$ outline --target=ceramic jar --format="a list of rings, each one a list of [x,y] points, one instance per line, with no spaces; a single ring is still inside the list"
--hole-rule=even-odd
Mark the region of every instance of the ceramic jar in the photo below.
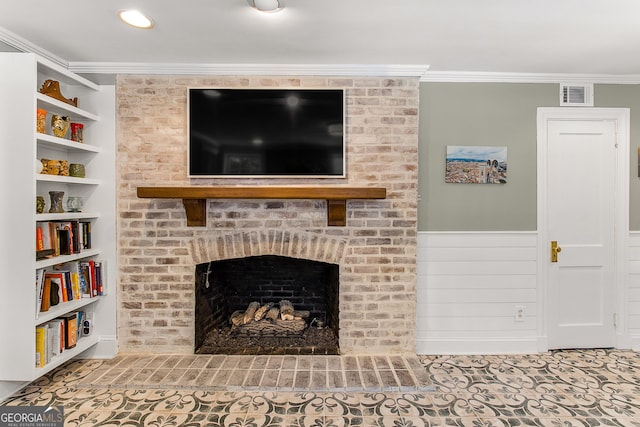
[[[36,212],[37,214],[41,214],[44,213],[45,205],[45,200],[43,196],[36,196]]]
[[[48,213],[64,213],[63,204],[64,191],[49,191],[51,201],[51,205]]]
[[[80,178],[84,178],[85,176],[85,168],[83,164],[79,164],[73,163],[69,165],[69,175],[72,177]]]
[[[75,123],[75,122],[70,124],[71,132],[71,140],[79,143],[83,143],[83,127],[84,127],[82,123]]]
[[[47,111],[43,109],[39,108],[37,110],[37,119],[36,123],[37,131],[38,133],[45,134],[46,132],[46,117]]]
[[[81,212],[83,205],[83,201],[82,197],[75,197],[71,196],[67,198],[67,208],[69,212]]]

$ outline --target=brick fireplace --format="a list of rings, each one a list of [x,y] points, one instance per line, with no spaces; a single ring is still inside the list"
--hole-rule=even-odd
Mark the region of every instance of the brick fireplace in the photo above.
[[[224,248],[224,236],[205,242],[198,242],[196,250],[201,250],[200,256],[211,261],[197,264],[195,308],[195,345],[197,353],[252,354],[339,354],[336,339],[339,335],[339,264],[343,257],[343,249],[330,252],[318,251],[319,247],[345,247],[341,241],[329,242],[326,238],[314,243],[314,236],[298,232],[265,232],[249,234],[241,233],[234,238],[256,246],[251,248],[248,255],[243,244],[238,252],[227,251],[220,253],[217,248]],[[311,314],[306,322],[310,333],[302,336],[288,336],[284,334],[263,337],[257,336],[248,339],[240,333],[232,333],[243,329],[230,327],[229,320],[232,312],[244,310],[252,301],[264,305],[271,303],[277,306],[283,299],[291,302],[296,310],[307,311]],[[318,321],[327,326],[320,332],[316,326]],[[214,342],[210,345],[208,337],[214,336]],[[326,338],[334,338],[327,342]]]
[[[120,351],[194,353],[195,265],[217,260],[264,255],[284,256],[337,264],[339,268],[340,353],[415,352],[415,320],[418,133],[418,78],[396,78],[141,76],[125,75],[117,78],[118,233],[119,238],[118,337]],[[195,87],[345,87],[346,92],[347,179],[187,179],[186,174],[186,88]],[[182,200],[138,199],[136,189],[141,186],[185,186],[191,185],[334,186],[385,187],[388,198],[381,200],[353,200],[347,202],[347,224],[343,227],[327,227],[326,202],[314,200],[207,200],[207,227],[187,227]]]

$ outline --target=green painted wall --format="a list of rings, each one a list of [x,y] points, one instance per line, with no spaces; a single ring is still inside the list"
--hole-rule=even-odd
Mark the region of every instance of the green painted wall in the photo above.
[[[635,231],[640,231],[640,178],[638,178],[639,165],[638,164],[638,148],[640,144],[640,85],[608,85],[598,84],[594,86],[594,104],[598,107],[623,107],[630,108],[630,115],[631,119],[630,130],[630,180],[629,184],[630,188],[630,197],[629,201],[630,207],[630,230]]]
[[[538,107],[558,107],[559,84],[477,83],[422,83],[420,89],[420,160],[418,227],[420,231],[536,231],[536,116]],[[508,147],[508,183],[504,185],[454,184],[444,182],[446,145],[483,145]],[[633,138],[640,133],[640,117],[634,120],[634,111],[640,111],[640,85],[601,85],[594,86],[595,107],[631,107],[631,171],[630,230],[640,230],[640,180],[638,176],[637,150],[639,145]]]
[[[551,84],[461,83],[422,83],[420,88],[419,181],[419,231],[509,231],[536,230],[536,116],[538,106],[558,106],[558,86]],[[508,146],[508,183],[486,185],[444,183],[446,145]]]

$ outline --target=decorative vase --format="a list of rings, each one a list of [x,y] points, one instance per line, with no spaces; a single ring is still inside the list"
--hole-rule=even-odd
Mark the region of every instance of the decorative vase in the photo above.
[[[41,214],[44,212],[45,206],[45,200],[43,196],[36,196],[36,213]]]
[[[71,130],[71,140],[79,143],[83,143],[83,124],[81,123],[75,123],[75,122],[70,124]]]
[[[70,119],[68,116],[62,116],[53,114],[51,118],[51,124],[52,132],[56,137],[63,138],[65,137],[68,130],[69,129]]]
[[[64,213],[63,205],[63,201],[64,191],[49,191],[51,201],[51,205],[48,213]]]
[[[78,164],[74,163],[69,165],[69,175],[73,177],[82,178],[86,177],[85,176],[85,168],[83,164]]]
[[[67,208],[69,212],[81,212],[83,205],[83,201],[82,197],[73,197],[71,196],[67,198]]]
[[[43,172],[44,167],[42,161],[38,159],[35,159],[35,170],[37,174],[39,174]]]
[[[37,122],[36,120],[37,128],[37,132],[40,133],[45,134],[46,132],[46,117],[47,111],[43,109],[39,108],[37,110]]]

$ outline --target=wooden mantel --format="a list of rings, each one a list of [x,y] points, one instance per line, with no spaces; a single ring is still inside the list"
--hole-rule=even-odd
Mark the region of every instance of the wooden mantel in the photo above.
[[[138,198],[159,198],[182,199],[187,217],[187,226],[206,226],[206,199],[322,199],[327,200],[327,217],[329,226],[346,226],[346,201],[353,199],[386,199],[386,189],[378,187],[327,187],[323,186],[307,187],[288,187],[254,186],[243,187],[223,186],[206,187],[202,186],[191,186],[187,187],[137,187],[137,194]]]

